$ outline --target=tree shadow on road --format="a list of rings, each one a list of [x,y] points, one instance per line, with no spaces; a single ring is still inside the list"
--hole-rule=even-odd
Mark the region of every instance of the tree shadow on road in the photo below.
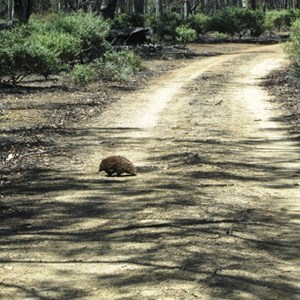
[[[80,284],[71,287],[67,283],[77,277],[79,281],[88,281],[90,276],[96,289],[115,288],[120,295],[134,295],[134,291],[152,291],[154,297],[180,296],[188,299],[192,297],[188,290],[192,287],[195,298],[205,294],[218,299],[295,299],[299,293],[294,263],[299,257],[299,215],[284,209],[282,195],[271,190],[298,188],[288,183],[280,188],[279,181],[289,179],[291,174],[298,175],[298,170],[286,170],[267,161],[251,163],[252,142],[244,141],[223,144],[208,140],[194,141],[191,152],[176,152],[157,151],[148,158],[150,167],[138,166],[138,177],[111,177],[91,175],[84,177],[81,170],[74,170],[70,176],[69,169],[52,168],[44,169],[32,168],[27,170],[29,176],[36,178],[28,184],[11,185],[2,191],[3,196],[9,195],[9,202],[3,200],[0,206],[1,248],[0,264],[5,268],[10,266],[14,269],[24,266],[37,272],[54,268],[56,273],[63,272],[65,276],[62,282],[53,274],[48,278],[24,279],[24,284],[14,284],[1,281],[0,286],[9,290],[21,290],[26,296],[48,299],[45,295],[52,292],[56,299],[72,299],[91,296],[93,291],[84,290]],[[139,146],[148,144],[147,139],[118,140],[111,135],[110,142]],[[234,156],[224,160],[230,151],[241,152],[243,148],[243,157],[250,155],[249,161],[241,160]],[[93,275],[73,270],[77,264],[81,270],[89,270],[90,265],[99,266]],[[89,147],[96,141],[85,131],[82,137]],[[98,130],[98,138],[105,141],[104,130]],[[258,145],[266,146],[270,142],[256,141]],[[108,265],[115,271],[105,270]],[[182,139],[180,143],[191,143]]]

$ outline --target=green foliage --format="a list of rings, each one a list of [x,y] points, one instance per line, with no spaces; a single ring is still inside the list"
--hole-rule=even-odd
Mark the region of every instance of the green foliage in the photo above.
[[[300,71],[300,19],[299,19],[295,21],[291,29],[291,38],[290,42],[286,43],[284,48],[286,52],[296,68]]]
[[[213,32],[210,36],[218,41],[219,43],[228,41],[230,38],[231,37],[227,34],[218,32]]]
[[[259,36],[264,30],[263,23],[264,25],[264,18],[262,13],[246,8],[235,7],[233,8],[230,7],[216,13],[210,20],[209,23],[209,30],[223,33],[227,34],[231,36],[238,35],[240,38],[249,32],[254,36]]]
[[[40,74],[46,76],[53,72],[57,71],[61,67],[61,63],[55,52],[41,44],[35,42],[28,34],[25,25],[10,31],[4,31],[0,33],[0,43],[4,46],[0,48],[0,77],[2,83],[9,83],[16,84],[30,74]]]
[[[118,52],[117,51],[107,52],[104,56],[104,61],[102,64],[102,75],[103,79],[109,80],[126,81],[130,79],[134,74],[134,73],[140,69],[141,65],[141,61],[140,57],[133,52],[129,50],[125,50]]]
[[[111,27],[114,29],[122,29],[134,27],[144,27],[145,22],[145,18],[144,16],[140,14],[135,14],[133,13],[129,14],[124,13],[117,15],[111,22]]]
[[[176,35],[176,28],[181,25],[184,25],[185,22],[180,14],[168,10],[163,13],[163,14],[161,18],[161,23],[157,18],[154,14],[153,14],[146,16],[145,22],[145,26],[149,26],[149,27],[153,28],[153,30],[154,34],[158,34],[162,37],[169,37],[174,38]]]
[[[73,69],[68,73],[67,72],[64,76],[65,81],[75,86],[83,86],[88,84],[98,79],[97,69],[94,62],[93,64],[93,62],[89,64],[79,64],[75,65]]]
[[[247,9],[242,19],[245,18],[246,26],[245,31],[249,30],[251,36],[258,37],[263,33],[265,29],[264,26],[264,17],[263,13],[259,11],[255,11],[250,9]]]
[[[67,33],[51,31],[47,31],[45,32],[33,32],[29,39],[30,43],[37,48],[45,48],[54,53],[57,58],[61,64],[68,64],[77,59],[81,49],[80,44],[81,40]]]
[[[90,13],[77,12],[77,13],[66,15],[60,15],[51,22],[51,26],[53,26],[56,31],[61,31],[72,35],[77,38],[81,41],[81,51],[80,56],[82,61],[86,60],[90,61],[94,59],[102,56],[106,49],[107,45],[105,42],[105,39],[109,33],[110,27],[109,23],[102,18],[94,14]]]
[[[203,34],[207,32],[208,23],[209,17],[201,13],[196,13],[198,14],[190,15],[188,18],[186,22],[186,23],[190,28],[195,30],[197,33],[198,34]]]
[[[283,10],[279,11],[275,10],[269,11],[266,13],[265,20],[265,26],[266,30],[272,31],[273,30],[279,30],[277,31],[284,30],[288,30],[296,19],[300,17],[300,11],[298,10],[294,10],[290,9],[292,10]]]
[[[94,60],[94,61],[88,64],[80,65],[75,65],[73,69],[69,73],[65,74],[65,80],[69,83],[76,85],[85,85],[97,80],[102,80],[127,81],[140,69],[141,65],[141,59],[134,52],[127,50],[116,52],[114,51],[106,53],[103,58]]]
[[[27,76],[31,74],[43,75],[47,78],[49,74],[57,73],[67,68],[69,63],[78,57],[78,53],[80,50],[80,40],[70,34],[52,31],[43,31],[40,29],[37,31],[32,30],[31,24],[27,26],[21,26],[12,30],[2,31],[0,34],[0,42],[3,46],[0,50],[0,73],[1,81],[15,84],[17,83]]]
[[[65,75],[65,79],[72,84],[77,85],[83,85],[98,79],[115,80],[127,80],[140,68],[141,62],[140,58],[131,51],[111,52],[102,53],[101,59],[98,51],[96,57],[99,57],[88,64],[76,64],[84,53],[89,53],[89,60],[97,50],[105,45],[104,39],[108,32],[108,24],[101,19],[90,14],[85,15],[78,13],[79,14],[64,16],[62,15],[50,17],[47,21],[42,21],[38,18],[32,18],[28,25],[21,26],[14,29],[0,32],[0,44],[3,45],[0,49],[0,82],[16,84],[30,74],[39,74],[46,77],[52,74],[56,74],[63,71],[72,70]],[[95,52],[91,52],[93,48],[95,46]]]
[[[177,13],[169,11],[167,11],[163,14],[162,19],[162,26],[161,31],[162,35],[164,35],[175,36],[177,27],[184,25],[184,21],[181,15]]]
[[[178,41],[184,45],[185,48],[187,46],[185,45],[189,42],[192,42],[196,40],[197,36],[197,32],[193,29],[188,27],[190,26],[187,25],[182,25],[178,27],[177,26],[176,31]]]
[[[105,39],[109,30],[109,24],[101,18],[91,14],[78,13],[70,15],[47,15],[47,19],[33,16],[27,25],[23,25],[10,30],[0,31],[0,83],[9,83],[16,84],[30,74],[44,75],[46,79],[51,74],[56,74],[70,68],[78,61],[89,61],[95,58],[103,56],[104,52],[108,48]],[[84,67],[74,68],[74,75],[78,71]]]
[[[236,28],[233,20],[234,18],[234,13],[232,9],[231,8],[227,8],[217,13],[210,19],[209,24],[208,26],[210,31],[215,31],[224,33],[228,34],[232,36],[236,33]]]
[[[149,14],[145,16],[144,26],[153,28],[155,31],[155,27],[157,27],[157,22],[158,22],[157,18],[155,14]]]
[[[26,59],[25,40],[23,33],[23,30],[19,29],[14,29],[10,31],[0,31],[0,45],[1,43],[0,52],[0,83],[12,83],[14,84],[24,77],[28,74],[26,67],[23,63]]]
[[[189,16],[187,20],[184,20],[183,16],[180,14],[167,9],[168,10],[164,11],[160,21],[155,14],[150,14],[146,15],[144,25],[153,29],[154,34],[158,34],[163,37],[170,39],[175,39],[177,32],[176,33],[177,28],[183,25],[187,25],[191,29],[195,30],[197,34],[204,34],[207,30],[207,26],[209,17],[201,13],[194,14]]]

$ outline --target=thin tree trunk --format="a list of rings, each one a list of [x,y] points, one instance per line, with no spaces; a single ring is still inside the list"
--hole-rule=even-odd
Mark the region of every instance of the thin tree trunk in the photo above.
[[[158,19],[161,19],[163,13],[163,9],[162,0],[155,0],[156,4],[156,15]]]
[[[184,0],[184,4],[183,11],[184,19],[185,21],[188,17],[188,15],[189,9],[188,0]]]
[[[18,17],[18,18],[21,22],[25,23],[28,21],[32,11],[32,1],[30,0],[15,0],[14,3],[14,9],[15,13]]]
[[[163,9],[162,0],[155,0],[156,8],[156,15],[158,24],[157,29],[157,35],[159,42],[162,38],[162,34],[161,30],[163,23],[163,19],[162,21],[163,15]]]
[[[102,15],[104,19],[114,19],[115,13],[116,8],[117,0],[104,0],[103,2],[102,0],[101,9]]]
[[[14,11],[14,0],[8,0],[8,25],[12,25],[13,21]]]
[[[144,14],[144,4],[145,4],[143,0],[134,0],[134,13],[139,14]]]
[[[126,11],[126,1],[124,0],[118,0],[118,12],[121,13],[125,13]]]

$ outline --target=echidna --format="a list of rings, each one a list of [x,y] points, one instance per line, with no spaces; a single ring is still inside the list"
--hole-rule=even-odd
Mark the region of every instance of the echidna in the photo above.
[[[132,176],[136,176],[136,169],[132,163],[125,157],[116,155],[114,156],[110,156],[102,160],[100,164],[99,171],[98,173],[104,171],[109,175],[107,176],[111,176],[114,174],[118,175],[116,176],[121,176],[122,173],[126,173]]]

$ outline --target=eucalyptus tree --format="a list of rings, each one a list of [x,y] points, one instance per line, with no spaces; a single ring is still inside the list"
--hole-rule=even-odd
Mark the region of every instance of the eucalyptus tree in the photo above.
[[[7,9],[8,23],[10,26],[13,22],[13,19],[15,15],[22,23],[26,23],[28,21],[32,11],[32,0],[8,0],[7,5]]]

